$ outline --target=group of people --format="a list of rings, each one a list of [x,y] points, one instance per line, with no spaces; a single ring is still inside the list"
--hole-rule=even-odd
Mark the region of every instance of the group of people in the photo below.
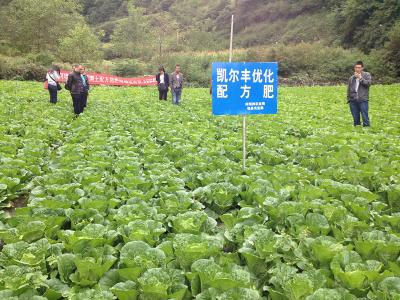
[[[159,67],[159,72],[156,76],[157,85],[159,93],[159,100],[167,100],[168,92],[170,88],[172,95],[172,103],[179,106],[182,93],[183,85],[183,76],[181,72],[181,68],[178,63],[175,67],[175,71],[171,75],[171,81],[170,77],[163,66]]]
[[[365,128],[370,126],[369,113],[369,91],[372,81],[370,73],[364,71],[364,65],[362,61],[357,61],[354,66],[354,73],[349,79],[347,91],[347,99],[353,119],[354,126],[360,126],[362,117],[362,124]],[[73,69],[72,73],[69,74],[65,87],[71,94],[75,114],[78,115],[83,112],[87,104],[88,95],[90,86],[88,78],[85,73],[85,67],[80,64],[76,64]],[[159,100],[167,100],[168,92],[170,89],[172,93],[172,103],[179,106],[182,93],[183,85],[183,76],[181,72],[181,66],[177,64],[174,71],[170,76],[162,65],[159,69],[159,73],[156,76],[157,85],[159,93]],[[51,103],[57,103],[57,92],[62,89],[59,83],[61,76],[59,66],[54,66],[46,75]]]
[[[87,106],[87,102],[90,86],[88,78],[85,72],[85,67],[79,63],[73,66],[73,70],[69,75],[65,85],[65,89],[69,90],[72,98],[73,103],[74,113],[78,115],[83,112],[85,107]],[[183,75],[182,75],[180,66],[178,63],[175,67],[175,70],[170,77],[163,66],[159,67],[159,72],[156,76],[157,85],[159,93],[159,100],[167,100],[168,92],[170,89],[172,93],[172,100],[173,104],[178,105],[180,104],[183,86]],[[51,103],[57,103],[57,99],[58,93],[62,88],[59,82],[61,78],[60,68],[57,66],[53,66],[46,74],[47,87],[49,92]]]
[[[74,111],[75,114],[78,115],[82,113],[87,105],[87,101],[89,93],[90,86],[88,78],[84,71],[86,71],[84,66],[80,64],[75,64],[72,71],[68,76],[68,78],[65,84],[65,89],[70,91],[72,99]],[[57,99],[58,93],[62,88],[59,82],[61,78],[60,68],[57,66],[53,66],[47,73],[46,77],[47,85],[50,97],[50,103],[57,103]]]

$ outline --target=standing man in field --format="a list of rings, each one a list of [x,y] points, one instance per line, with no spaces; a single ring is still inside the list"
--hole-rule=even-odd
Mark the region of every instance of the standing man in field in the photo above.
[[[172,94],[173,104],[178,105],[180,104],[180,102],[183,86],[183,76],[181,72],[181,69],[179,64],[178,63],[175,67],[175,71],[172,73],[170,82],[171,90]]]
[[[74,65],[74,71],[68,75],[68,77],[67,81],[65,85],[65,88],[70,91],[73,102],[74,113],[75,113],[77,117],[79,114],[83,112],[84,106],[84,97],[86,89],[82,78],[81,73],[82,65],[78,64]]]
[[[363,127],[369,127],[370,125],[369,117],[368,113],[369,109],[369,88],[371,85],[372,81],[370,73],[364,71],[364,66],[362,61],[358,61],[354,66],[354,75],[351,76],[349,80],[347,94],[347,98],[350,108],[351,113],[353,117],[354,125],[355,126],[361,125],[360,113],[361,114],[363,123]]]

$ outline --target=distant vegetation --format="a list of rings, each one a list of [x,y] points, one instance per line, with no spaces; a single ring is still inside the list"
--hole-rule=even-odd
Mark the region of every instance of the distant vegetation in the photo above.
[[[206,85],[209,79],[210,63],[215,60],[227,60],[229,39],[230,15],[235,14],[235,60],[277,60],[280,64],[280,76],[290,83],[318,83],[342,81],[347,76],[352,63],[357,59],[365,60],[374,77],[382,82],[400,81],[400,2],[392,0],[304,0],[300,1],[288,0],[140,0],[133,1],[121,0],[50,0],[46,1],[32,0],[0,0],[0,15],[2,22],[0,36],[0,78],[29,79],[41,79],[45,71],[54,61],[69,69],[72,62],[84,62],[93,70],[113,73],[123,76],[133,76],[154,73],[159,64],[165,64],[170,71],[175,63],[180,63],[192,85]]]

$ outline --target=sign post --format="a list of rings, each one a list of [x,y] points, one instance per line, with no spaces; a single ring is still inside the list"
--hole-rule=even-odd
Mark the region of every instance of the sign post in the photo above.
[[[233,44],[233,29],[234,19],[234,15],[232,15],[231,20],[231,25],[230,42],[230,47],[229,58],[229,62],[233,61],[232,60]]]
[[[243,156],[242,160],[243,166],[243,171],[245,171],[246,167],[246,152],[247,154],[246,147],[246,115],[243,115],[242,118],[243,118],[242,123],[242,134]],[[231,20],[231,24],[230,43],[229,62],[232,62],[233,50],[233,31],[234,19],[234,15],[232,15]]]
[[[243,124],[242,129],[243,135],[242,139],[243,149],[243,157],[242,161],[243,165],[243,171],[247,170],[246,169],[246,160],[247,156],[246,141],[247,140],[246,135],[247,131],[246,124],[246,115],[243,115]]]
[[[245,171],[246,165],[246,115],[257,114],[277,114],[278,82],[278,64],[274,62],[215,62],[212,65],[212,111],[214,115],[243,115],[243,168]]]
[[[246,120],[246,114],[277,114],[277,108],[278,70],[278,64],[274,62],[272,63],[232,63],[233,49],[233,35],[234,15],[232,15],[231,20],[229,63],[217,62],[212,64],[212,87],[217,87],[212,89],[212,110],[214,115],[242,115],[243,120],[242,124],[243,142],[243,171],[246,170],[247,149],[246,148],[246,135],[247,131]]]

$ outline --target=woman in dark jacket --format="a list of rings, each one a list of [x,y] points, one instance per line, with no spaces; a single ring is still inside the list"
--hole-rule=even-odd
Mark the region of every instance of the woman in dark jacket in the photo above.
[[[163,66],[162,65],[159,69],[159,73],[156,75],[156,79],[159,93],[159,100],[167,100],[167,96],[169,87],[169,76],[167,72],[165,72],[165,70]]]

